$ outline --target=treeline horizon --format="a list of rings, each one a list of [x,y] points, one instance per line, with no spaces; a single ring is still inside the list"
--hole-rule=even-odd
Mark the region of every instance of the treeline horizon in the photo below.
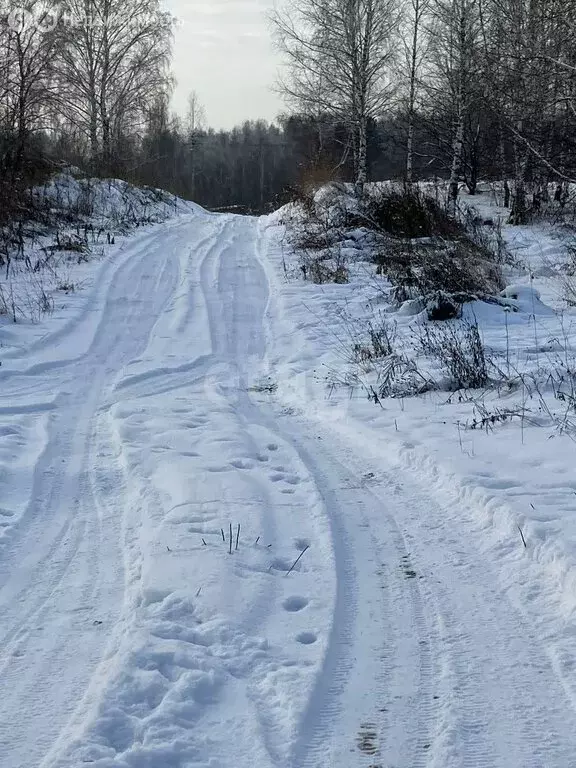
[[[283,88],[288,110],[273,123],[255,119],[227,131],[207,127],[197,95],[191,93],[188,114],[179,118],[169,109],[175,83],[171,69],[174,19],[164,11],[161,0],[65,0],[64,4],[30,0],[24,14],[15,0],[0,0],[0,221],[24,215],[23,191],[66,165],[79,166],[87,175],[119,177],[134,183],[161,187],[213,209],[233,207],[262,213],[290,199],[298,191],[331,179],[354,182],[360,192],[367,180],[402,179],[407,187],[421,179],[446,179],[448,204],[455,204],[462,184],[474,195],[479,179],[508,179],[507,195],[514,224],[528,220],[536,200],[546,196],[550,182],[556,182],[560,198],[569,182],[576,181],[576,18],[576,0],[289,0],[271,16],[271,31],[285,62]],[[65,23],[55,23],[49,7],[65,9]]]

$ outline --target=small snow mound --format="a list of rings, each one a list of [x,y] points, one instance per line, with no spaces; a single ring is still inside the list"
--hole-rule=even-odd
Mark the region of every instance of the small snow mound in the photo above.
[[[504,289],[500,295],[502,299],[507,299],[511,306],[516,308],[521,311],[536,315],[547,315],[554,314],[554,310],[550,307],[541,301],[541,295],[539,291],[533,287],[519,284],[512,284]]]
[[[416,316],[422,313],[426,308],[426,301],[422,298],[417,298],[413,299],[409,299],[403,302],[397,312],[398,316],[408,316],[406,317]]]
[[[327,204],[331,204],[335,202],[335,200],[347,195],[348,191],[345,185],[337,182],[328,182],[317,189],[314,194],[314,201],[318,204],[322,205]]]
[[[531,300],[533,296],[535,299],[540,300],[541,296],[540,292],[536,289],[528,286],[513,284],[506,287],[500,294],[503,298],[507,298],[520,301]]]

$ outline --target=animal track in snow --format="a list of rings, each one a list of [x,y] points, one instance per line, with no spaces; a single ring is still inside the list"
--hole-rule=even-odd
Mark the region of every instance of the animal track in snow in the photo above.
[[[309,645],[314,644],[317,640],[317,635],[313,632],[307,631],[309,632],[302,632],[296,636],[296,640],[300,643],[305,645]]]
[[[270,569],[285,571],[289,571],[292,565],[289,561],[283,558],[277,557],[271,563]],[[296,565],[296,570],[298,567]]]
[[[252,469],[253,465],[250,461],[243,459],[235,459],[230,462],[231,466],[232,466],[238,469]]]
[[[276,470],[269,475],[271,481],[275,483],[281,482],[283,481],[292,486],[299,485],[301,481],[300,477],[296,474],[286,474],[283,466],[278,466],[273,468]],[[293,491],[282,491],[285,492],[293,493]]]
[[[291,596],[284,600],[283,604],[283,608],[288,612],[298,612],[302,610],[309,604],[309,600],[307,598],[300,596]]]

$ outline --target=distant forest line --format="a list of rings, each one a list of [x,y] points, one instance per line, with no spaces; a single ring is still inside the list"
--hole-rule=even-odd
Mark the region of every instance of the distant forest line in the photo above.
[[[507,179],[512,222],[527,221],[536,196],[545,195],[551,181],[559,190],[576,180],[576,0],[290,0],[270,17],[270,29],[285,63],[283,88],[287,112],[272,125],[256,119],[226,132],[209,129],[196,93],[190,95],[188,115],[177,117],[169,109],[175,82],[171,70],[174,20],[158,0],[66,0],[65,4],[31,0],[23,13],[13,0],[0,1],[0,220],[25,216],[26,189],[66,165],[78,166],[86,175],[119,177],[131,182],[161,187],[211,208],[263,212],[280,205],[299,191],[333,178],[354,182],[360,190],[368,180],[396,178],[409,185],[422,178],[447,180],[447,203],[455,202],[462,184],[474,195],[479,179]]]

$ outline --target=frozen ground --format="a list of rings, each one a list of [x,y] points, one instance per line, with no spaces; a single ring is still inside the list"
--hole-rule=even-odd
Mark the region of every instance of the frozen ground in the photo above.
[[[574,442],[546,426],[500,424],[492,434],[456,428],[469,417],[470,403],[447,402],[447,393],[386,402],[383,409],[338,389],[327,399],[325,369],[338,363],[333,325],[334,303],[362,308],[374,289],[359,279],[345,286],[315,286],[283,278],[281,233],[275,220],[210,215],[195,210],[128,239],[62,311],[62,323],[43,325],[43,335],[11,326],[8,354],[2,356],[0,420],[0,767],[5,768],[73,768],[86,763],[103,768],[376,768],[571,768],[576,752],[576,577]],[[518,343],[533,344],[533,323],[518,324]]]

